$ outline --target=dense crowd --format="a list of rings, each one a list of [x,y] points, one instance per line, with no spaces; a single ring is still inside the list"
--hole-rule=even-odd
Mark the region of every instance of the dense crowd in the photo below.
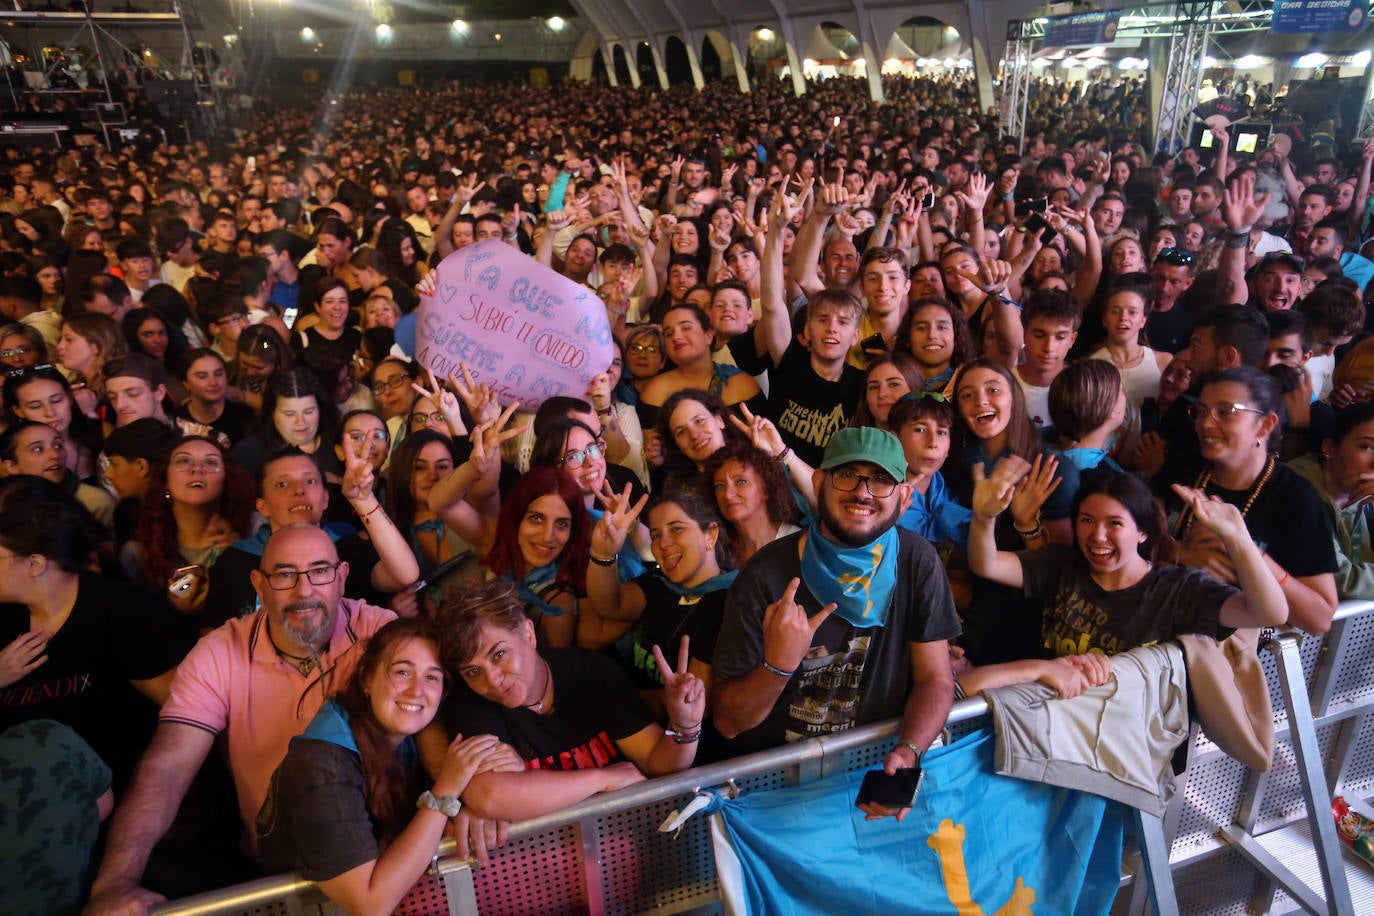
[[[507,825],[660,774],[885,718],[901,719],[887,771],[918,764],[957,695],[1038,680],[1068,698],[1112,678],[1111,655],[1181,636],[1285,624],[1322,634],[1342,597],[1374,598],[1374,548],[1366,509],[1374,488],[1374,340],[1365,329],[1372,141],[1341,149],[1282,136],[1254,155],[1234,151],[1219,121],[1210,148],[1149,155],[1137,82],[1038,88],[1026,137],[1001,137],[966,79],[887,80],[887,104],[870,103],[864,81],[826,80],[798,98],[766,84],[753,93],[462,86],[330,96],[313,107],[260,110],[255,129],[223,142],[48,153],[9,150],[0,183],[0,397],[0,781],[37,819],[0,804],[0,829],[25,852],[0,862],[6,912],[122,912],[264,871],[297,870],[350,911],[387,912],[418,882],[450,820],[465,855],[498,856]],[[600,296],[615,347],[586,390],[519,411],[466,368],[442,378],[416,363],[417,309],[442,258],[475,243],[505,244]]]

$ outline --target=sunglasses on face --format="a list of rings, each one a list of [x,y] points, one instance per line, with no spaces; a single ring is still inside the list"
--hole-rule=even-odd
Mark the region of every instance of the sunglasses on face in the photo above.
[[[1193,253],[1185,249],[1174,247],[1170,247],[1162,250],[1157,257],[1158,261],[1177,266],[1189,266],[1193,265],[1195,261],[1195,257]]]

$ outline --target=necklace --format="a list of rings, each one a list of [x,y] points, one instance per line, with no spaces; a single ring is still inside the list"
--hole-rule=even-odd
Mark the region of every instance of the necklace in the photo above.
[[[1241,517],[1245,518],[1271,476],[1276,465],[1276,460],[1272,455],[1267,458],[1265,467],[1256,483],[1249,493],[1247,498],[1241,510]],[[1191,507],[1186,507],[1180,517],[1175,529],[1176,537],[1186,537],[1193,520],[1193,515]],[[1195,489],[1205,492],[1212,479],[1212,470],[1210,466],[1200,474],[1195,483]]]
[[[525,708],[537,714],[544,714],[546,710],[552,712],[552,698],[551,694],[552,682],[551,670],[546,660],[544,660],[545,678],[543,687],[540,692],[540,700],[533,704],[526,704]]]
[[[311,655],[299,656],[286,652],[277,645],[268,627],[269,639],[275,651],[279,657],[286,660],[296,668],[302,676],[309,676],[316,666],[318,655]]]

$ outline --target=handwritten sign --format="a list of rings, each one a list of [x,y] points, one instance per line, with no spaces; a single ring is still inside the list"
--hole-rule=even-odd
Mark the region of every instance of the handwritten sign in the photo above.
[[[591,290],[572,281],[502,241],[487,240],[453,252],[439,264],[435,297],[421,298],[416,341],[416,360],[440,378],[459,373],[459,363],[466,365],[476,382],[489,384],[504,402],[519,400],[523,409],[532,409],[553,396],[583,397],[592,379],[610,366],[614,347],[603,303]]]

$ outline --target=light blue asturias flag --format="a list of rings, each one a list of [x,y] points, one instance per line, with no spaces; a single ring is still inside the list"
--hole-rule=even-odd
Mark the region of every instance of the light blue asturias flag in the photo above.
[[[997,775],[993,763],[994,735],[986,729],[923,755],[924,781],[909,815],[899,824],[893,817],[869,823],[854,805],[864,772],[845,773],[803,786],[752,792],[732,801],[719,796],[708,810],[718,813],[713,829],[725,913],[779,916],[850,914],[928,914],[934,916],[1006,916],[1108,914],[1119,887],[1125,807],[1090,794]]]

